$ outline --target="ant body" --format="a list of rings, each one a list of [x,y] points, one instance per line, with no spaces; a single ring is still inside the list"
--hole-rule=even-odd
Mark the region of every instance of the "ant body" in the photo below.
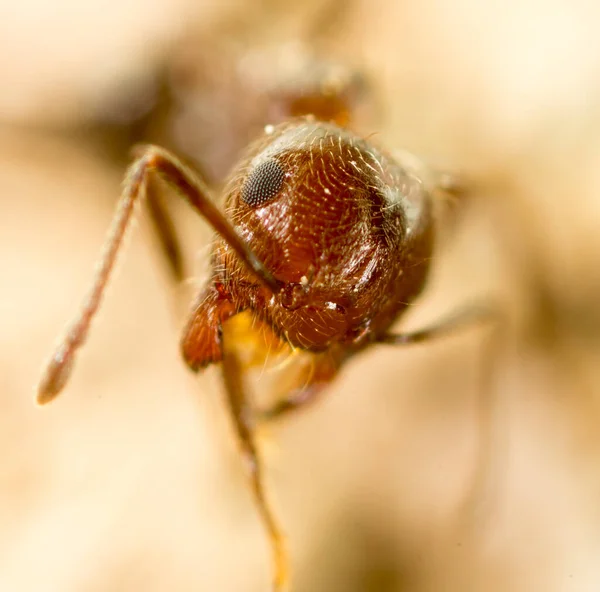
[[[413,333],[393,334],[389,328],[422,291],[428,277],[435,236],[435,196],[439,191],[452,193],[455,188],[445,177],[432,175],[412,161],[400,162],[336,122],[345,119],[344,93],[327,91],[306,99],[298,116],[276,126],[269,126],[235,167],[223,191],[223,208],[217,206],[208,187],[191,168],[167,150],[151,145],[139,147],[126,176],[122,197],[88,298],[51,359],[39,387],[38,402],[43,405],[55,398],[67,382],[76,352],[85,341],[136,206],[150,188],[148,181],[156,174],[178,191],[215,231],[211,259],[211,276],[194,305],[181,342],[182,356],[193,372],[212,364],[220,364],[231,415],[249,467],[250,483],[271,543],[274,559],[273,590],[280,591],[288,586],[288,562],[279,523],[274,516],[264,490],[261,461],[254,434],[256,418],[275,418],[315,399],[351,357],[375,344],[407,344],[423,341],[481,319],[483,310],[470,306],[431,327]],[[257,410],[250,405],[244,382],[244,372],[254,365],[263,364],[271,353],[297,354],[298,369],[281,400],[269,409]],[[157,224],[163,235],[163,245],[174,245],[170,224]],[[165,215],[154,208],[155,219]]]

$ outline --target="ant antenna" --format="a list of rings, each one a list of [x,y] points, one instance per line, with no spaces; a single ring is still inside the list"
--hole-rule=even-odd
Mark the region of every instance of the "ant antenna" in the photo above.
[[[180,193],[189,203],[229,245],[257,279],[275,293],[279,292],[282,285],[257,257],[253,251],[215,204],[210,190],[198,176],[171,153],[155,145],[136,147],[135,152],[138,156],[126,174],[123,191],[88,294],[66,334],[59,343],[46,368],[38,388],[37,401],[40,406],[49,403],[62,391],[71,373],[75,355],[87,339],[91,323],[97,312],[128,229],[135,215],[135,207],[145,195],[150,173],[157,173]]]

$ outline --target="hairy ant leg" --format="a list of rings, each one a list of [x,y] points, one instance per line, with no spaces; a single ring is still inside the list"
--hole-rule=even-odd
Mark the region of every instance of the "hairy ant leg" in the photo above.
[[[279,592],[286,589],[289,575],[288,561],[284,537],[266,496],[264,483],[262,462],[256,445],[253,422],[252,412],[244,383],[242,366],[237,355],[233,335],[228,335],[227,323],[223,324],[221,342],[222,359],[221,370],[226,393],[228,406],[241,447],[257,509],[268,534],[274,564],[273,581],[273,592]]]

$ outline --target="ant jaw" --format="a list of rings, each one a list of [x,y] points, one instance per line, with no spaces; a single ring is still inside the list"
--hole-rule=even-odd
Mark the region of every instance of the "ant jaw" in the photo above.
[[[182,356],[187,366],[194,372],[199,372],[210,364],[219,363],[222,359],[221,327],[223,323],[237,312],[226,291],[220,283],[216,283],[201,293],[184,330],[180,345]]]

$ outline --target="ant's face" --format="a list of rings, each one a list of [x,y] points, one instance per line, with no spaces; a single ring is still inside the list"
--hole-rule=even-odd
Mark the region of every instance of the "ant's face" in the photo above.
[[[256,284],[223,241],[216,242],[215,262],[236,301],[265,315],[287,337],[301,347],[322,348],[359,330],[386,302],[387,292],[401,270],[404,254],[419,234],[428,203],[420,182],[379,150],[353,134],[334,125],[303,119],[267,131],[266,135],[253,146],[225,188],[225,203],[230,219],[257,256],[285,287],[281,294],[267,294],[265,288]]]

